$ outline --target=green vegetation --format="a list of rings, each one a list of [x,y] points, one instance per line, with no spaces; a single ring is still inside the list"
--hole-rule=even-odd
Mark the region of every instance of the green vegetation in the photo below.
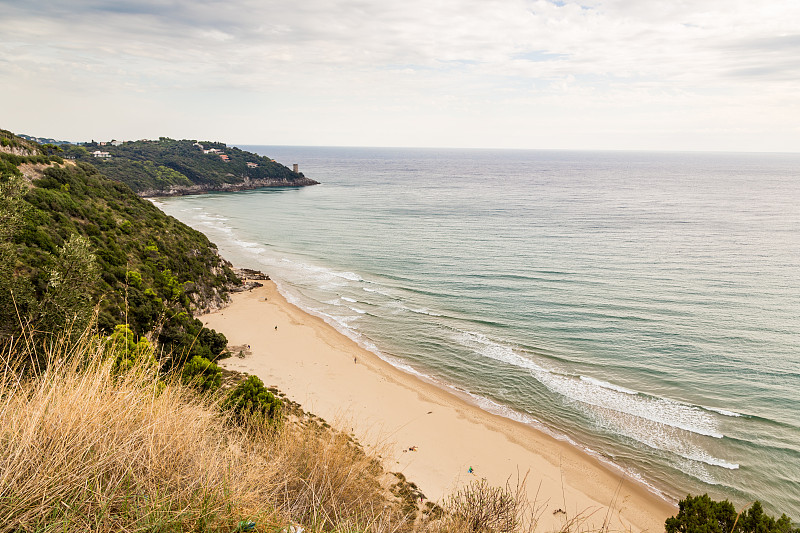
[[[679,502],[679,514],[666,520],[665,525],[666,533],[800,533],[800,529],[794,528],[790,519],[784,514],[777,520],[764,513],[761,503],[757,500],[746,510],[737,515],[734,505],[727,500],[721,501],[714,501],[707,495],[693,497],[689,495]]]
[[[128,141],[115,146],[111,144],[101,146],[94,142],[81,146],[62,146],[66,157],[93,164],[106,176],[125,183],[138,193],[157,195],[175,188],[186,190],[216,190],[231,186],[244,186],[246,181],[256,186],[273,185],[296,186],[316,183],[282,165],[262,156],[233,147],[227,147],[225,143],[204,141],[200,143],[192,140],[175,140],[163,137],[157,141]],[[110,158],[99,158],[91,155],[96,151],[108,152]]]
[[[186,385],[192,386],[202,392],[215,391],[221,387],[222,371],[219,366],[205,358],[199,356],[195,356],[183,366],[181,380]]]
[[[45,148],[0,129],[0,137],[7,146],[0,151],[0,325],[0,339],[11,339],[26,331],[41,345],[62,331],[82,331],[96,313],[98,334],[122,336],[136,345],[145,334],[155,342],[156,356],[164,371],[180,367],[195,356],[214,361],[224,352],[227,342],[222,335],[203,327],[192,312],[221,304],[227,297],[227,286],[241,283],[207,237],[159,211],[153,204],[138,197],[126,185],[103,176],[94,166],[83,162],[64,162],[59,156],[44,154],[53,148]]]
[[[133,333],[127,325],[122,324],[117,325],[113,333],[105,339],[105,347],[107,352],[114,354],[114,363],[113,368],[116,373],[125,373],[136,367],[157,368],[157,364],[153,348],[149,341],[144,337],[140,337],[137,341]]]
[[[234,418],[242,420],[255,416],[270,420],[276,419],[280,416],[282,404],[280,399],[276,398],[264,385],[262,381],[256,376],[249,376],[246,380],[237,385],[230,393],[223,404],[223,409],[230,411]]]

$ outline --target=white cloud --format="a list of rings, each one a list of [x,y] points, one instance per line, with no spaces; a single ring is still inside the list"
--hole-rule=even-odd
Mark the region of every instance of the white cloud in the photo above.
[[[669,148],[790,149],[800,141],[791,116],[798,116],[800,32],[792,22],[800,19],[800,4],[791,0],[762,3],[709,0],[684,1],[586,0],[582,3],[515,0],[411,0],[386,4],[354,0],[266,1],[53,1],[45,11],[26,2],[0,0],[5,24],[0,33],[0,89],[22,100],[36,98],[42,116],[32,117],[24,105],[5,118],[13,123],[1,125],[39,134],[84,138],[129,128],[131,137],[160,135],[214,137],[238,142],[301,144],[415,144],[535,147],[658,147],[664,138],[649,131],[675,131]],[[729,124],[734,107],[736,123],[716,140],[695,133],[706,126]],[[611,146],[602,136],[610,120],[622,125]],[[532,134],[526,123],[550,127],[550,134]],[[86,120],[99,103],[106,111],[95,119]],[[769,119],[774,133],[765,135]]]

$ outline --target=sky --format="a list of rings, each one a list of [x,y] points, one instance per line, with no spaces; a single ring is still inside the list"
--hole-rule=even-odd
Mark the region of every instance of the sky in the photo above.
[[[0,0],[0,128],[31,135],[74,141],[170,137],[222,141],[231,144],[566,149],[760,151],[800,152],[800,0],[557,0],[413,0],[391,1],[337,0],[115,0]]]

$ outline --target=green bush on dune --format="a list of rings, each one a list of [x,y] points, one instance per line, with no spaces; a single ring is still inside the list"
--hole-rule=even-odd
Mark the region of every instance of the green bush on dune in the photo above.
[[[277,398],[266,388],[261,380],[255,376],[250,376],[231,391],[223,404],[223,409],[230,411],[235,419],[243,419],[255,416],[260,416],[268,420],[274,420],[280,416],[282,404],[281,400]]]
[[[191,360],[184,365],[181,376],[182,382],[203,392],[213,391],[219,389],[221,382],[222,372],[219,366],[205,358],[200,356],[194,356]]]

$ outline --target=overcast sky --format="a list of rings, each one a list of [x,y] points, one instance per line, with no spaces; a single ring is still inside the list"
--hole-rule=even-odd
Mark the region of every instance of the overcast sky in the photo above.
[[[73,141],[169,137],[224,141],[233,144],[679,150],[800,151],[800,0],[598,0],[570,1],[486,0],[293,0],[139,0],[97,1],[77,0],[0,0],[0,129]]]

